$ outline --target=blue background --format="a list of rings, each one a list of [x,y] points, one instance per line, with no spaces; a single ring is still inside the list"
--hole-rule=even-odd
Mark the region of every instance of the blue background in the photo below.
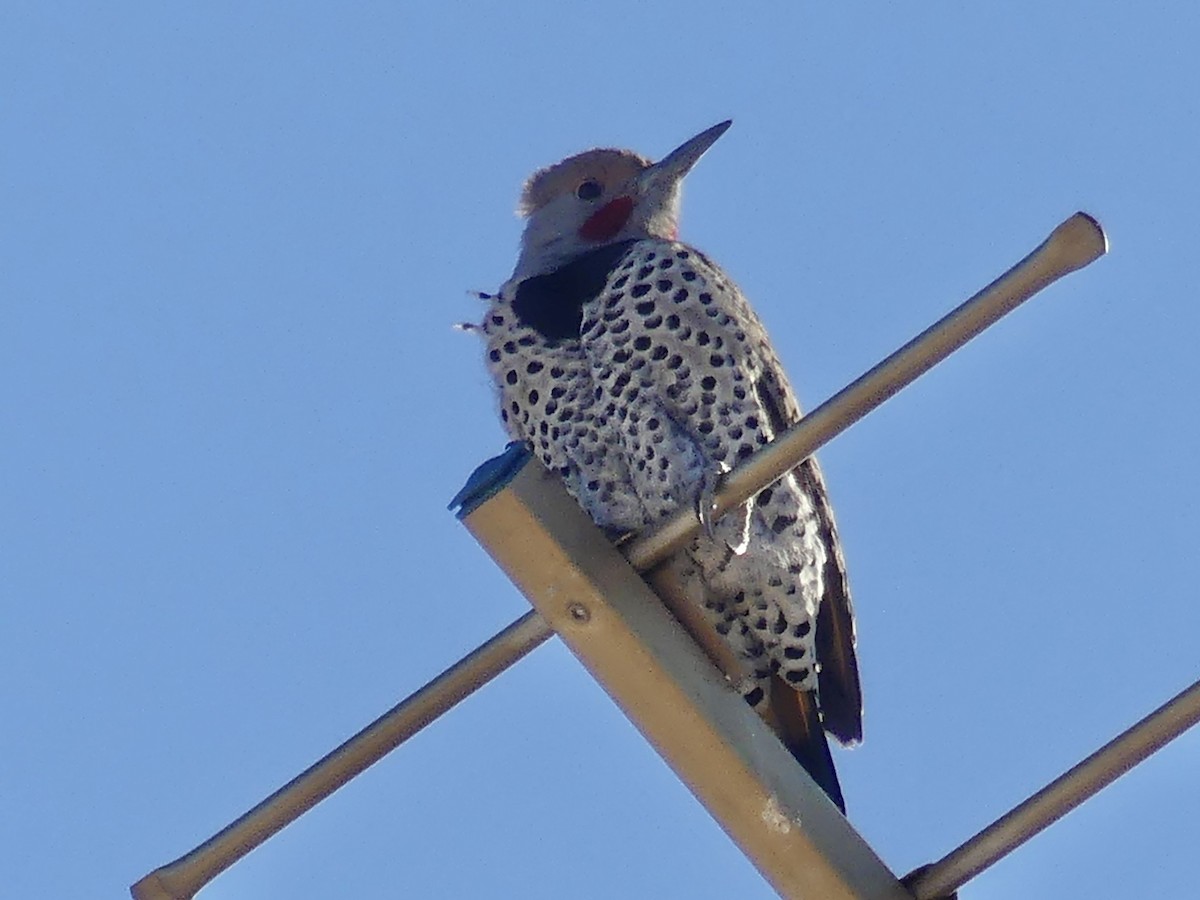
[[[604,4],[8,3],[0,13],[0,712],[0,884],[8,897],[108,897],[205,838],[527,608],[445,506],[475,464],[503,447],[477,339],[449,327],[481,314],[467,290],[496,288],[511,272],[521,223],[511,212],[531,170],[593,145],[629,146],[656,157],[726,116],[736,123],[689,177],[682,235],[714,256],[753,298],[807,406],[820,401],[1007,268],[1078,207],[1098,215],[1111,233],[1112,255],[1037,298],[822,451],[851,566],[867,700],[867,743],[837,757],[854,824],[898,874],[938,857],[1197,677],[1197,426],[1198,7],[1093,2],[747,5],[612,2]],[[769,888],[567,652],[556,641],[536,653],[214,882],[202,897],[772,897]],[[1200,735],[1189,734],[971,884],[963,898],[1193,897]]]

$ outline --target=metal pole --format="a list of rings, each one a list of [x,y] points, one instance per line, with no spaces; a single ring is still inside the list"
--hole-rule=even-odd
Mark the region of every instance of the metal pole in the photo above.
[[[995,281],[801,419],[798,423],[725,476],[716,500],[714,518],[739,505],[782,476],[829,441],[999,319],[1054,281],[1100,258],[1107,250],[1107,239],[1098,221],[1083,213],[1077,213],[1060,224],[1042,244]],[[648,533],[633,540],[625,550],[627,558],[638,570],[646,570],[684,545],[700,528],[694,510],[685,507]]]
[[[179,859],[150,873],[130,889],[135,900],[187,900],[217,875],[386,754],[548,639],[553,632],[533,609],[431,681],[200,846]]]
[[[1055,280],[1092,262],[1107,251],[1107,241],[1099,224],[1085,213],[1077,213],[1058,226],[1042,244],[1005,274],[812,412],[773,442],[728,474],[717,497],[715,516],[727,512],[788,472],[816,450],[987,327]],[[216,875],[466,696],[547,639],[552,633],[540,616],[531,611],[194,851],[146,876],[131,888],[135,900],[186,900]],[[693,509],[684,509],[622,548],[631,565],[643,572],[686,543],[700,527]]]
[[[949,894],[1098,792],[1133,767],[1200,721],[1200,682],[1196,682],[1054,781],[937,862],[921,869],[905,880],[917,900],[934,900]]]

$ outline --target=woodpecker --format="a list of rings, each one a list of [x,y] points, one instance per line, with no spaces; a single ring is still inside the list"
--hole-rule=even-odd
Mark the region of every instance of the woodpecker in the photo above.
[[[846,808],[824,732],[849,745],[862,739],[862,705],[855,649],[855,629],[844,558],[820,467],[813,457],[715,522],[710,513],[721,475],[800,419],[801,409],[762,325],[738,287],[706,254],[677,240],[682,179],[731,124],[727,120],[697,135],[656,163],[628,150],[592,149],[535,172],[524,185],[519,210],[526,220],[515,271],[495,295],[483,295],[489,307],[478,329],[486,340],[486,364],[498,388],[501,420],[512,439],[526,442],[597,523],[615,537],[645,529],[684,506],[695,508],[704,527],[694,540],[662,565],[726,655],[725,673],[839,808]]]

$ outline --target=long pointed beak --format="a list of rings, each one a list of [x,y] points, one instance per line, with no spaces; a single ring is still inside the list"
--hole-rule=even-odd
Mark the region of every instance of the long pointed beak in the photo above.
[[[732,120],[727,120],[704,131],[682,144],[661,160],[644,170],[637,178],[638,193],[646,194],[651,188],[679,182],[718,138],[724,134],[732,124]]]

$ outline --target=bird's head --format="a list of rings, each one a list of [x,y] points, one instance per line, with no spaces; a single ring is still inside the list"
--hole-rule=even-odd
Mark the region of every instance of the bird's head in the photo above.
[[[594,248],[630,239],[649,238],[673,239],[677,236],[681,181],[701,156],[733,124],[727,120],[695,136],[655,164],[630,150],[594,149],[567,158],[535,173],[525,184],[519,210],[528,220],[522,237],[521,252],[513,279],[520,280],[551,271]]]

